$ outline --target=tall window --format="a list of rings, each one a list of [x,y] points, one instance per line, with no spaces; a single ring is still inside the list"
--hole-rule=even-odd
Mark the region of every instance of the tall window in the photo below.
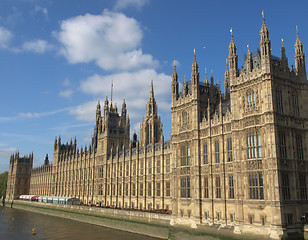
[[[284,132],[280,132],[278,138],[279,136],[279,144],[280,156],[282,159],[286,159],[287,157],[287,152],[286,139],[285,134]]]
[[[126,182],[125,187],[125,195],[128,196],[128,184]]]
[[[170,171],[170,157],[167,157],[166,160],[166,173],[169,173]]]
[[[208,148],[207,144],[204,144],[203,147],[203,162],[204,164],[208,164]]]
[[[230,137],[227,141],[228,153],[228,162],[232,162],[233,160],[232,145],[232,140]]]
[[[188,115],[186,111],[183,111],[182,116],[182,125],[187,125],[188,123]]]
[[[170,195],[170,181],[166,181],[166,196],[169,197]]]
[[[216,179],[216,198],[221,198],[221,185],[220,176],[217,176]]]
[[[276,104],[277,112],[281,114],[283,113],[283,106],[282,95],[282,91],[280,90],[276,90]]]
[[[234,199],[234,194],[235,196],[234,191],[234,182],[233,175],[230,175],[229,178],[229,197],[230,199]]]
[[[100,177],[103,178],[104,176],[104,175],[103,172],[104,174],[103,167],[104,166],[101,166],[100,171]],[[75,177],[75,179],[76,179],[76,178]]]
[[[136,194],[136,185],[134,182],[132,185],[132,195],[135,196]]]
[[[217,140],[215,143],[215,163],[220,163],[220,158],[219,147],[219,143]]]
[[[148,184],[148,196],[152,196],[152,185],[150,181]]]
[[[209,182],[208,177],[205,177],[204,180],[204,198],[209,198]]]
[[[181,166],[189,166],[190,164],[190,150],[189,145],[185,145],[187,146],[183,146],[180,148],[181,154]]]
[[[299,111],[298,98],[297,94],[293,93],[292,96],[292,103],[294,117],[295,115],[296,117],[299,116]]]
[[[135,177],[136,173],[136,162],[134,162],[133,165],[133,174]]]
[[[126,163],[126,176],[129,176],[129,163]]]
[[[143,196],[143,183],[140,183],[140,187],[139,192],[140,192],[140,196]]]
[[[296,134],[296,142],[297,158],[300,160],[304,159],[303,158],[303,149],[302,140],[302,136],[300,134]]]
[[[290,190],[289,175],[287,173],[283,173],[285,174],[282,174],[282,185],[283,199],[286,200],[290,200]]]
[[[248,155],[248,159],[259,158],[261,158],[261,144],[260,135],[260,131],[256,131],[258,132],[254,132],[247,135],[247,145]]]
[[[123,170],[122,163],[120,163],[120,169],[119,172],[121,178],[122,176],[122,172]]]
[[[144,164],[143,160],[141,160],[140,165],[140,175],[143,175],[144,173]]]
[[[148,174],[152,174],[152,160],[148,159]]]
[[[254,91],[251,91],[247,93],[247,107],[250,108],[255,107],[255,95]]]
[[[119,196],[122,196],[122,184],[119,184],[118,188],[119,190]]]
[[[249,185],[250,199],[264,199],[263,181],[263,174],[261,173],[250,173],[249,176]]]
[[[103,195],[103,185],[101,183],[99,186],[98,193],[99,191],[99,195]]]
[[[161,163],[160,159],[158,160],[157,161],[157,165],[156,163],[157,170],[157,174],[160,174],[161,172]]]
[[[188,177],[182,177],[181,180],[181,198],[190,198],[190,178]]]
[[[301,199],[306,200],[307,200],[307,193],[306,180],[306,176],[303,174],[299,175],[300,190],[301,198]]]
[[[161,185],[159,181],[156,185],[156,196],[160,197],[161,195]]]

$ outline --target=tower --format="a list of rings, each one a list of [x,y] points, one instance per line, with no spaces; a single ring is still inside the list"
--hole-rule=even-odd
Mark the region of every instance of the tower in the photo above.
[[[228,58],[229,62],[229,70],[230,78],[231,80],[238,76],[238,58],[237,51],[236,53],[237,48],[234,42],[233,36],[233,32],[231,27],[230,33],[231,31],[231,40],[229,46],[229,54]]]
[[[264,13],[262,10],[262,24],[260,32],[260,37],[261,37],[260,41],[261,57],[261,61],[262,71],[265,72],[269,73],[270,72],[271,64],[271,42],[269,38],[269,31],[265,23],[265,20]]]
[[[160,142],[160,138],[162,133],[161,123],[160,118],[157,113],[157,108],[156,101],[154,95],[153,80],[151,80],[151,84],[150,95],[147,103],[146,110],[146,115],[143,119],[143,121],[141,125],[141,142],[142,146],[146,146],[149,144],[154,144]]]
[[[18,151],[16,154],[12,154],[10,158],[9,170],[8,172],[7,193],[7,198],[8,200],[12,200],[17,198],[21,195],[27,195],[29,194],[30,186],[31,170],[33,165],[33,153],[22,157],[21,158]]]
[[[109,105],[109,102],[107,95],[104,105],[104,111],[101,117],[98,116],[99,120],[98,135],[97,146],[98,146],[97,150],[99,154],[103,154],[107,158],[111,157],[111,153],[115,154],[117,149],[122,150],[123,148],[128,149],[129,145],[130,123],[129,117],[127,114],[125,99],[124,98],[121,111],[121,115],[119,114],[118,109],[116,104],[113,106],[112,100]]]
[[[178,75],[176,69],[175,60],[174,62],[174,69],[172,75],[172,98],[171,100],[172,104],[178,99],[179,95],[179,90]]]
[[[297,29],[297,36],[294,48],[295,48],[295,56],[294,54],[296,69],[296,74],[299,76],[300,80],[305,81],[307,80],[307,76],[305,64],[305,55],[303,49],[303,45],[299,37],[298,28]]]

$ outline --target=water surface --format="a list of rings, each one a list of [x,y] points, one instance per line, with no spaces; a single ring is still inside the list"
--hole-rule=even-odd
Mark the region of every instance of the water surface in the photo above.
[[[110,240],[118,240],[122,239],[129,240],[153,240],[158,239],[142,235],[135,234],[117,230],[94,225],[61,218],[27,211],[1,206],[0,221],[0,239],[7,240],[26,240],[30,239],[41,240],[55,240],[61,239],[65,240],[70,239],[95,240],[93,239]],[[32,229],[35,228],[36,235],[32,235]],[[13,217],[15,221],[11,221]]]

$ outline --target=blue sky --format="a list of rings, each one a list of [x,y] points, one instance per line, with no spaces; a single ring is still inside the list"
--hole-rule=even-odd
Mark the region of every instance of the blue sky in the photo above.
[[[290,68],[294,63],[294,47],[297,25],[305,50],[308,43],[308,0],[281,1],[212,1],[196,0],[188,1],[144,0],[62,0],[1,0],[0,7],[0,146],[0,173],[7,170],[10,154],[19,150],[21,154],[34,153],[34,166],[41,165],[47,152],[52,159],[54,138],[59,135],[65,142],[76,136],[78,147],[89,144],[94,125],[95,108],[98,99],[110,98],[110,87],[113,79],[114,84],[113,99],[120,108],[125,97],[131,121],[131,132],[135,131],[139,134],[139,124],[145,114],[145,107],[149,95],[151,78],[154,82],[154,89],[159,111],[163,121],[165,139],[170,139],[170,85],[174,59],[176,63],[180,82],[190,78],[194,48],[196,52],[201,81],[203,81],[206,67],[209,75],[212,70],[216,84],[222,84],[230,37],[230,28],[232,27],[241,67],[248,43],[251,52],[259,48],[259,33],[262,21],[261,13],[263,9],[272,44],[272,54],[280,57],[281,39],[283,37]]]

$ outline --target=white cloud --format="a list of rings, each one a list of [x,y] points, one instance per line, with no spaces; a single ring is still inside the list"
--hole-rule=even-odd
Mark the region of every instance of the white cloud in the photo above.
[[[105,95],[109,94],[108,98],[110,102],[111,80],[113,79],[114,86],[113,91],[113,102],[118,104],[119,112],[121,107],[124,96],[127,105],[128,113],[132,121],[140,121],[145,114],[146,106],[150,91],[150,83],[153,78],[155,98],[158,106],[159,112],[170,112],[170,99],[171,77],[162,73],[158,73],[152,69],[146,69],[134,72],[126,72],[103,76],[99,75],[94,75],[81,82],[80,90],[85,93],[90,94],[96,97],[98,96],[102,97],[101,103],[103,106],[105,99]],[[70,113],[76,115],[77,119],[90,121],[94,119],[97,101],[93,101],[79,106],[79,107]]]
[[[35,40],[26,42],[22,45],[22,49],[23,51],[27,51],[32,52],[39,53],[41,54],[51,50],[55,47],[47,42],[48,41],[37,39]]]
[[[65,87],[69,87],[71,84],[70,80],[67,78],[63,81],[62,85]]]
[[[136,7],[137,9],[141,9],[143,6],[149,2],[149,0],[117,0],[116,4],[115,5],[114,9],[119,10],[124,9],[128,7]]]
[[[48,116],[57,114],[59,113],[68,112],[73,108],[71,107],[67,108],[59,109],[47,112],[37,113],[30,113],[32,112],[24,113],[19,113],[18,116],[22,118],[36,118]]]
[[[78,120],[90,122],[94,122],[95,118],[95,113],[96,109],[97,101],[91,101],[80,105],[74,108],[70,109],[69,113],[76,116],[77,120]]]
[[[140,46],[143,35],[140,25],[134,18],[130,18],[121,13],[117,13],[106,10],[105,9],[101,15],[95,15],[87,14],[83,16],[78,16],[61,22],[61,31],[54,33],[56,37],[62,45],[60,52],[71,64],[80,63],[87,63],[93,61],[100,67],[105,70],[127,70],[138,69],[146,67],[157,67],[159,63],[149,54],[144,54]]]
[[[19,113],[19,116],[23,118],[37,118],[41,116],[41,114],[37,113],[33,113],[29,112],[27,113]]]
[[[13,35],[10,31],[0,26],[0,48],[7,48],[9,44],[11,39],[12,39]]]
[[[0,148],[0,157],[4,157],[9,158],[11,154],[17,151],[17,149],[15,148]]]
[[[48,19],[48,10],[49,9],[38,6],[35,6],[35,9],[32,11],[35,13],[41,12],[44,16],[47,21]]]
[[[71,98],[73,94],[73,90],[69,89],[61,91],[60,90],[59,94],[61,97],[70,98]]]

